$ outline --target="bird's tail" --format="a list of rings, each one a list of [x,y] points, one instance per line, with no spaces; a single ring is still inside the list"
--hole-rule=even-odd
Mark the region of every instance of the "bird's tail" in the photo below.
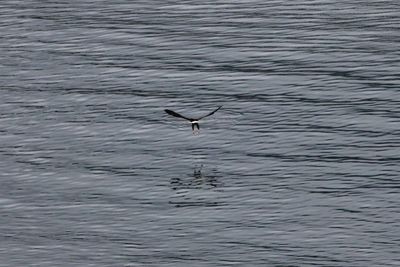
[[[197,130],[200,130],[200,127],[198,123],[192,123],[191,127],[192,125],[192,131],[195,131],[195,127],[197,127]]]

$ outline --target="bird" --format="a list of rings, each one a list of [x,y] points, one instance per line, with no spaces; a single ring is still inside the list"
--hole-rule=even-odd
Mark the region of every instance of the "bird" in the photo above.
[[[200,128],[199,123],[199,121],[204,118],[212,115],[219,110],[222,106],[220,106],[208,114],[207,114],[198,118],[189,118],[182,115],[174,111],[167,109],[164,110],[166,113],[172,116],[182,118],[188,120],[191,124],[192,130],[194,134],[195,132],[195,126],[199,132]]]

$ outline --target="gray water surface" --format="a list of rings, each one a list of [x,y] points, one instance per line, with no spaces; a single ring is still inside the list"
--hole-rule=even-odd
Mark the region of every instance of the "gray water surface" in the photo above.
[[[369,1],[219,1],[98,1],[94,0],[74,1],[5,0],[0,3],[0,266],[358,266],[400,266],[400,51],[400,2],[393,0]],[[223,108],[200,123],[201,133],[193,136],[189,122],[166,115],[163,110],[172,109],[187,116],[206,114],[221,104]]]

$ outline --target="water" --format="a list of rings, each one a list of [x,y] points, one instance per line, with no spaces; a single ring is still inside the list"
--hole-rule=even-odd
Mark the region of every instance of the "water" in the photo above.
[[[0,45],[0,171],[0,266],[400,266],[400,180],[400,96],[399,92],[400,72],[400,4],[395,0],[370,1],[127,1],[71,1],[7,0],[0,3],[1,40]],[[167,107],[190,117],[204,114],[223,104],[222,110],[201,122],[200,135],[192,135],[190,124],[163,112]]]

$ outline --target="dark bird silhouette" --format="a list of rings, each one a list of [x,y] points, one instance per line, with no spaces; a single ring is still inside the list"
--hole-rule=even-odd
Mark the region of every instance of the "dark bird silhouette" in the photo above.
[[[182,118],[187,120],[191,122],[192,130],[194,132],[196,126],[198,131],[199,129],[200,131],[199,120],[200,120],[204,118],[212,115],[219,110],[222,106],[219,106],[218,108],[211,112],[206,115],[202,116],[198,118],[189,118],[182,115],[171,110],[165,109],[164,111],[168,114],[172,116]]]

